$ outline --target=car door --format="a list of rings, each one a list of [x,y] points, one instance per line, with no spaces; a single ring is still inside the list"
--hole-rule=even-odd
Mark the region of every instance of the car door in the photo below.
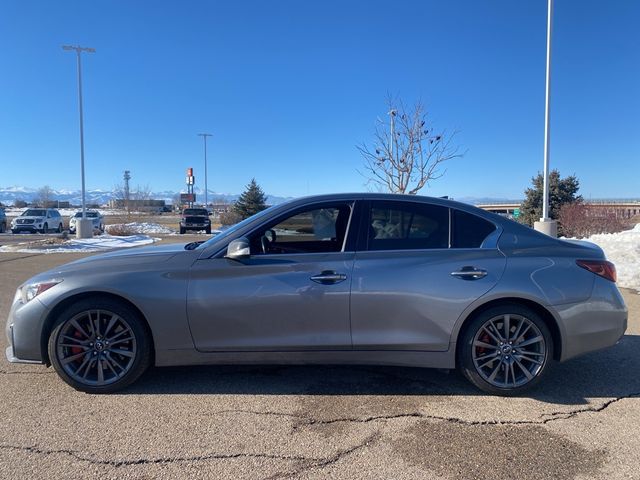
[[[189,283],[187,305],[189,322],[196,349],[203,351],[266,351],[335,350],[352,349],[349,318],[349,296],[354,257],[353,241],[348,229],[353,210],[351,202],[342,201],[299,208],[268,222],[247,235],[251,245],[251,256],[241,261],[228,259],[220,255],[198,260],[191,270]]]
[[[449,348],[450,334],[457,319],[467,306],[492,288],[502,275],[507,261],[495,245],[498,232],[493,224],[477,216],[444,206],[410,201],[371,201],[362,218],[363,239],[359,244],[353,272],[351,308],[352,336],[354,349],[445,351]]]

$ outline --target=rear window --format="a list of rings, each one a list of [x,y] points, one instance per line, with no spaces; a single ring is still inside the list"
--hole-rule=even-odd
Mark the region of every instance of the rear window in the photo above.
[[[494,231],[496,227],[491,222],[472,214],[458,210],[452,209],[452,248],[479,248],[487,236]]]
[[[97,218],[98,216],[98,212],[86,212],[86,217],[91,218]],[[78,212],[73,216],[76,218],[81,218],[82,216],[82,212]]]

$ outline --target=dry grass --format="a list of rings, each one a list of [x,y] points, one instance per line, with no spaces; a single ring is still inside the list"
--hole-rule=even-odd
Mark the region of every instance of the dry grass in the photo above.
[[[134,235],[142,233],[136,229],[132,225],[121,224],[115,224],[113,225],[108,225],[104,228],[108,234],[114,236],[129,236]]]

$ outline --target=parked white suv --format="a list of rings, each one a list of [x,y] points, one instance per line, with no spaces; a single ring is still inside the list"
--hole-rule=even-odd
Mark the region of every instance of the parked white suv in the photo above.
[[[35,208],[29,208],[18,217],[14,218],[11,223],[11,229],[13,233],[18,233],[22,231],[46,233],[52,230],[58,232],[63,232],[63,220],[57,209]]]
[[[103,215],[99,211],[91,210],[92,211],[86,210],[86,218],[92,221],[94,231],[104,232],[104,222]],[[82,211],[77,211],[69,220],[69,229],[70,233],[75,233],[76,229],[76,224],[78,220],[82,218]]]

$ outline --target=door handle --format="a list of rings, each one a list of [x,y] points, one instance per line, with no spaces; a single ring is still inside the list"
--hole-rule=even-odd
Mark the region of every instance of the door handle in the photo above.
[[[466,280],[476,280],[484,277],[489,273],[483,269],[478,269],[474,267],[470,266],[466,266],[461,268],[461,269],[457,271],[451,272],[451,275],[458,278]]]
[[[314,281],[314,282],[327,285],[328,284],[334,284],[339,283],[347,279],[347,275],[335,272],[336,271],[324,271],[319,274],[314,275],[310,277],[310,280]]]

